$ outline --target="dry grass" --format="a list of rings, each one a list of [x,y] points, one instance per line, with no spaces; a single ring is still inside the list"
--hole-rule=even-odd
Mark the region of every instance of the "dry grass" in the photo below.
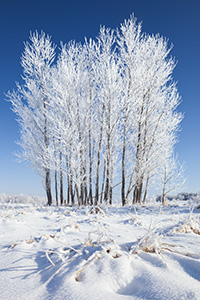
[[[174,229],[172,229],[170,233],[190,233],[192,232],[198,235],[200,235],[200,220],[199,216],[196,216],[192,214],[187,218],[183,218],[179,223]]]
[[[177,233],[190,233],[192,232],[196,234],[200,235],[200,227],[199,227],[192,225],[183,224],[181,225],[177,228],[175,228],[173,232],[175,231]]]

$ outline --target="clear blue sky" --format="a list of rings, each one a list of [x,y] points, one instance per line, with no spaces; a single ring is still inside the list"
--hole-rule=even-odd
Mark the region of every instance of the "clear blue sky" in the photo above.
[[[196,192],[200,190],[200,0],[194,0],[83,0],[36,0],[32,1],[22,0],[5,0],[0,3],[0,123],[0,193],[15,194],[45,195],[40,179],[30,168],[27,163],[17,163],[13,153],[20,150],[15,141],[19,140],[19,130],[15,115],[10,109],[10,103],[5,101],[4,93],[15,88],[15,81],[20,81],[21,72],[20,59],[23,49],[23,42],[28,40],[30,31],[43,30],[51,36],[53,41],[59,46],[60,41],[67,42],[71,40],[83,41],[85,36],[95,38],[98,34],[100,25],[115,28],[133,12],[139,21],[143,21],[143,31],[150,33],[159,33],[168,38],[170,43],[174,44],[172,54],[177,59],[178,63],[174,73],[174,78],[178,83],[179,91],[183,100],[179,110],[185,113],[185,117],[182,123],[182,130],[179,135],[179,142],[176,148],[180,160],[186,162],[187,167],[186,174],[188,178],[187,185],[184,190]]]

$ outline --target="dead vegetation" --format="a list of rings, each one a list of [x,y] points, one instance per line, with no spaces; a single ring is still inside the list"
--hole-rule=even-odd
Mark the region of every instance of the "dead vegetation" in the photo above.
[[[172,229],[170,233],[172,234],[177,233],[190,233],[192,232],[198,235],[200,235],[200,219],[198,215],[196,216],[191,213],[189,217],[185,218],[182,218],[179,222],[179,224]]]

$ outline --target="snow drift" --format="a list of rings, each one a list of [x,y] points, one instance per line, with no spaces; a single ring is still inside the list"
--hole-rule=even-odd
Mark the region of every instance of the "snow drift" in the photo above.
[[[158,203],[150,204],[145,207],[103,207],[99,208],[77,207],[47,207],[34,203],[23,204],[12,202],[2,202],[0,208],[0,250],[1,254],[0,267],[1,280],[0,291],[0,299],[44,299],[68,300],[89,299],[133,299],[172,299],[176,300],[183,299],[200,299],[200,224],[199,211],[195,202],[189,201],[170,201],[169,206],[163,207]]]

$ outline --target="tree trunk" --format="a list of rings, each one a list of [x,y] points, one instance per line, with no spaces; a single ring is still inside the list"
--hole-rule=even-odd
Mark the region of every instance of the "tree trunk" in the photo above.
[[[136,167],[135,165],[136,182],[135,187],[133,195],[133,204],[140,203],[141,203],[141,188],[143,184],[143,179],[141,173],[141,158],[142,160],[141,154],[142,150],[140,149],[142,148],[141,143],[141,138],[142,140],[141,133],[141,120],[139,121],[138,132],[137,144],[136,157]],[[142,117],[143,108],[142,107],[140,117]]]
[[[143,185],[143,179],[139,186],[139,190],[138,199],[139,204],[141,205],[142,201],[142,197]]]
[[[72,174],[70,174],[70,178],[69,183],[70,181],[70,190],[71,200],[71,204],[74,205],[75,203],[74,202],[74,198],[73,183],[73,179]]]
[[[89,136],[89,200],[88,198],[90,205],[93,205],[92,188],[92,151],[91,136],[91,125],[90,123]]]
[[[129,77],[128,87],[127,96],[127,101],[125,111],[124,121],[123,136],[123,141],[122,158],[122,185],[121,189],[122,205],[123,206],[127,204],[127,198],[125,195],[126,184],[125,171],[125,167],[126,149],[126,134],[127,134],[126,130],[128,118],[128,106],[130,96],[131,78],[131,73],[129,68],[128,67]]]
[[[133,195],[133,204],[139,203],[141,206],[142,198],[143,183],[143,179],[141,177],[141,181],[140,183],[136,183]]]
[[[114,171],[113,160],[113,152],[111,149],[111,161],[110,166],[111,164],[110,171],[110,180],[109,195],[109,204],[112,205],[113,189],[113,175]]]
[[[137,192],[137,185],[136,185],[133,192],[133,204],[134,206],[137,202],[136,200],[137,198],[136,194]]]
[[[122,183],[121,192],[122,202],[122,206],[126,205],[127,201],[125,195],[125,161],[126,145],[126,116],[125,118],[124,125],[123,142],[122,159]]]
[[[57,158],[56,151],[55,140],[53,137],[54,152],[55,168],[55,190],[56,204],[58,207],[58,185],[57,170]]]
[[[51,188],[51,184],[50,171],[51,170],[47,169],[45,171],[46,175],[45,173],[45,184],[47,199],[47,203],[49,206],[52,205],[52,201]]]
[[[42,86],[43,102],[43,107],[44,125],[44,143],[47,156],[48,158],[48,146],[49,144],[47,134],[47,117],[46,100],[44,91],[44,87],[42,83],[41,85]],[[47,197],[48,205],[51,205],[52,203],[51,186],[51,177],[49,168],[46,168],[45,171],[45,185]],[[47,166],[47,161],[46,164]]]
[[[165,205],[166,191],[167,177],[167,172],[165,168],[164,175],[163,189],[162,196],[162,204]]]
[[[112,190],[112,186],[110,186],[109,193],[109,204],[112,205],[112,197],[113,193]]]
[[[104,200],[107,202],[109,195],[109,190],[110,184],[109,180],[110,174],[110,168],[109,170],[110,166],[110,158],[108,154],[107,156],[106,171],[106,182],[105,189]]]
[[[63,190],[63,173],[62,158],[62,152],[60,148],[60,203],[62,206],[64,201]]]
[[[92,127],[92,96],[91,83],[89,79],[90,93],[90,98],[89,115],[89,190],[88,201],[90,205],[93,205],[92,185],[92,139],[91,135]]]
[[[68,172],[69,182],[69,190],[71,198],[71,204],[73,205],[75,204],[74,201],[75,192],[73,190],[73,176],[72,171],[71,154],[72,146],[70,142],[69,155],[69,160],[67,160]],[[65,158],[67,159],[67,157]]]
[[[78,173],[76,168],[76,177],[75,188],[77,195],[78,205],[80,206],[82,203],[79,192],[78,183],[77,185],[78,179]]]
[[[103,103],[102,112],[102,118],[100,132],[98,148],[97,158],[97,162],[96,179],[95,196],[95,205],[99,204],[98,203],[99,197],[99,178],[100,162],[100,156],[102,140],[103,132],[103,128],[104,114],[105,106]]]
[[[103,172],[102,187],[101,192],[100,203],[102,204],[103,197],[104,191],[105,180],[106,166],[106,162],[104,159],[104,168]]]
[[[69,176],[67,173],[67,205],[71,204],[70,203],[70,187],[69,184],[70,186],[69,180]]]
[[[66,153],[66,165],[67,179],[67,205],[71,204],[70,203],[70,186],[69,171],[69,165],[68,156]]]
[[[162,197],[162,204],[165,205],[165,194],[163,192]]]
[[[58,188],[57,175],[57,170],[55,170],[55,190],[56,204],[58,207]]]
[[[110,183],[110,165],[111,155],[110,151],[111,131],[110,117],[111,111],[111,107],[110,102],[109,100],[108,107],[107,122],[107,129],[106,127],[107,133],[107,141],[106,150],[107,154],[106,161],[106,183],[105,190],[104,199],[107,203],[109,197]]]
[[[143,206],[146,202],[146,198],[148,189],[149,177],[148,175],[146,182],[145,189],[145,190],[143,198]]]

